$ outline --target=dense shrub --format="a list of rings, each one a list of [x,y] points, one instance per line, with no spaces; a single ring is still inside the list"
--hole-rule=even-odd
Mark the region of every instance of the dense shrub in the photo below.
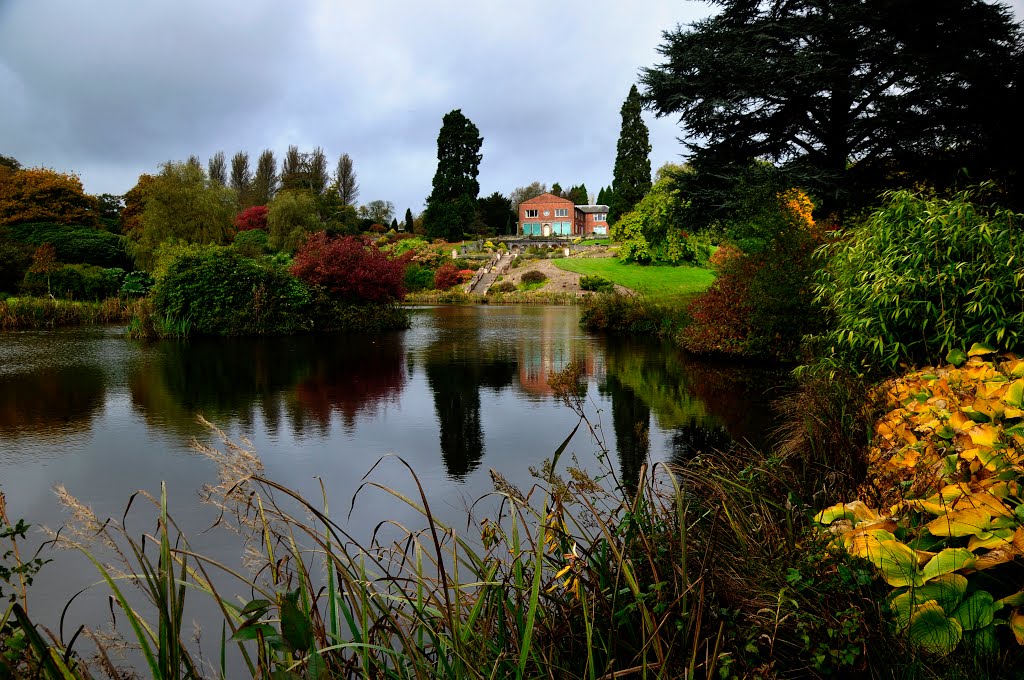
[[[435,273],[433,270],[416,263],[409,263],[406,268],[405,272],[404,281],[406,290],[411,292],[433,289]]]
[[[836,241],[820,250],[826,264],[815,287],[818,298],[835,316],[835,326],[826,338],[834,361],[843,361],[866,373],[892,371],[901,362],[917,364],[938,360],[959,343],[985,342],[1013,351],[1024,344],[1024,239],[1020,231],[1024,215],[979,204],[981,189],[974,189],[943,199],[908,190],[886,194],[884,205],[859,227],[837,235]]]
[[[406,262],[405,258],[391,259],[378,248],[359,237],[352,236],[336,238],[329,237],[322,231],[309,237],[305,244],[296,254],[291,272],[306,283],[324,288],[335,299],[351,303],[385,303],[401,299],[405,295],[404,280]]]
[[[138,297],[146,295],[150,290],[155,282],[154,278],[147,273],[142,271],[134,271],[126,274],[123,278],[119,294],[126,297]]]
[[[308,235],[321,229],[316,202],[313,196],[307,191],[289,191],[280,191],[268,207],[268,227],[271,245],[277,250],[289,253],[296,252]]]
[[[10,227],[9,232],[11,238],[27,244],[38,246],[48,242],[54,246],[58,261],[69,264],[89,264],[109,268],[113,267],[130,268],[132,262],[125,251],[123,238],[107,231],[79,225],[64,225],[52,223],[27,223]]]
[[[516,288],[515,284],[510,281],[500,281],[489,288],[487,293],[506,293],[515,292],[517,288]]]
[[[234,219],[234,226],[236,231],[240,233],[251,230],[260,230],[266,232],[268,229],[268,210],[267,206],[260,205],[247,208],[236,215]]]
[[[259,229],[251,229],[237,233],[231,246],[240,253],[248,257],[256,257],[270,253],[272,250],[270,243],[268,233]]]
[[[615,290],[613,282],[603,277],[595,275],[585,275],[580,277],[579,284],[582,290],[587,291],[612,293]]]
[[[524,284],[535,284],[542,283],[548,279],[547,275],[540,271],[536,270],[529,270],[531,271],[524,272],[521,277],[521,282]]]
[[[804,193],[792,189],[768,198],[740,221],[729,225],[738,247],[728,246],[720,248],[713,259],[717,272],[715,283],[688,305],[692,324],[683,330],[678,339],[688,351],[704,354],[717,354],[787,361],[799,360],[804,337],[822,330],[825,321],[813,302],[812,282],[816,264],[813,254],[820,237],[810,212],[812,206]]]
[[[26,244],[5,237],[1,228],[0,230],[0,292],[14,292],[23,279],[26,272],[31,264],[33,248]]]
[[[169,264],[165,275],[156,283],[153,300],[155,311],[166,320],[186,326],[186,332],[202,335],[250,335],[294,333],[310,329],[311,323],[308,317],[311,295],[304,283],[290,275],[284,268],[267,261],[248,258],[229,248],[212,246],[181,255]]]
[[[436,270],[434,278],[434,288],[441,290],[447,290],[462,283],[462,277],[459,269],[453,264],[449,262],[443,265]]]
[[[33,295],[45,295],[49,293],[58,298],[81,300],[100,300],[118,295],[125,272],[119,268],[105,268],[83,264],[63,265],[59,264],[49,271],[30,271],[26,273],[22,286],[23,292]]]
[[[622,295],[611,292],[589,296],[583,303],[580,321],[584,328],[594,332],[655,335],[672,333],[685,324],[688,320],[684,311],[654,302],[646,298]]]

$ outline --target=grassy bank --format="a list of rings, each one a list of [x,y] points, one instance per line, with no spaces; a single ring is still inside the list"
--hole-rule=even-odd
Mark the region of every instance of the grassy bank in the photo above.
[[[88,302],[27,297],[0,300],[0,330],[36,329],[78,325],[127,323],[132,316],[138,301],[118,298],[111,298],[98,302]]]
[[[567,258],[554,261],[559,268],[584,275],[599,276],[656,300],[676,300],[694,295],[707,289],[714,280],[714,273],[709,269],[684,266],[673,267],[663,266],[646,266],[631,264],[625,264],[614,258]]]

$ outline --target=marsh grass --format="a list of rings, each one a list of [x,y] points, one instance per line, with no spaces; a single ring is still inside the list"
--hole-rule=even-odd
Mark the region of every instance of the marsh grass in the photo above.
[[[81,325],[128,323],[138,302],[131,299],[109,298],[99,302],[61,300],[50,298],[21,297],[0,301],[0,330],[34,329]]]

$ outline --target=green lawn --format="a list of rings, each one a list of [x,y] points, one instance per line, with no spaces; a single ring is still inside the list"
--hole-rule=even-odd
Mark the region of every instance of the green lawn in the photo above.
[[[617,284],[642,293],[652,298],[659,299],[693,295],[707,289],[715,278],[711,269],[683,266],[645,266],[621,263],[617,258],[566,258],[553,261],[557,266],[565,270],[587,275],[598,275],[606,278]]]

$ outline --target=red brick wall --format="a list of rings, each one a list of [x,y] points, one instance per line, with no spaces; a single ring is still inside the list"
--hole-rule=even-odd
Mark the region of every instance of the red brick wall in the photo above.
[[[571,200],[562,198],[547,193],[521,203],[519,209],[519,232],[523,234],[523,224],[527,222],[532,223],[540,223],[571,222],[576,223],[574,205]],[[567,217],[555,217],[555,208],[568,209]],[[526,217],[526,210],[538,210],[537,217]],[[545,210],[549,211],[548,215],[543,214]]]

